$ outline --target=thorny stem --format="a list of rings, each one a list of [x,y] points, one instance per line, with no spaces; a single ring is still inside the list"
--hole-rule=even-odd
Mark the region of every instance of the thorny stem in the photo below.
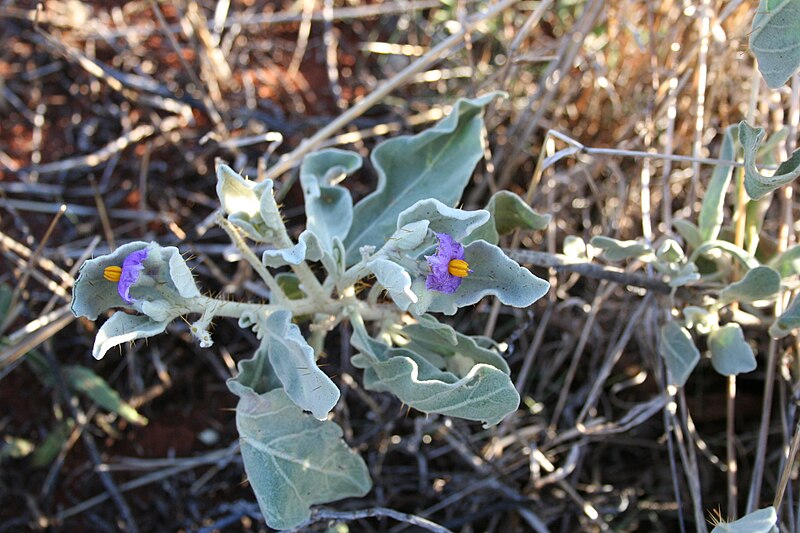
[[[245,242],[237,228],[232,224],[219,212],[216,220],[217,224],[223,229],[248,262],[263,280],[270,290],[272,299],[282,302],[286,300],[285,296],[279,285],[275,279]]]

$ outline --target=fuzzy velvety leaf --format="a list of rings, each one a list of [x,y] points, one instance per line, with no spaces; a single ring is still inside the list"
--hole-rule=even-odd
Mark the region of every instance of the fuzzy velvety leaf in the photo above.
[[[782,278],[785,278],[793,275],[800,274],[800,245],[794,245],[781,254],[770,262],[770,266],[778,272]]]
[[[92,352],[95,359],[102,359],[106,352],[116,346],[138,339],[151,337],[161,333],[166,329],[169,321],[157,322],[145,315],[130,315],[118,310],[101,327],[97,333]]]
[[[459,374],[440,368],[425,357],[407,348],[392,348],[368,336],[362,322],[357,317],[353,321],[354,331],[350,342],[361,352],[352,358],[353,365],[364,369],[364,384],[367,389],[379,392],[391,392],[407,405],[427,413],[437,413],[466,419],[483,421],[485,427],[496,424],[519,406],[519,396],[507,373],[489,364],[481,363],[466,365],[468,358],[464,357],[453,367]]]
[[[732,174],[732,165],[717,165],[714,170],[703,199],[701,208],[698,218],[698,233],[703,242],[717,239],[723,221],[725,196]],[[735,156],[735,144],[738,134],[738,125],[733,125],[726,129],[719,158],[723,160],[732,161]]]
[[[744,150],[745,190],[752,199],[759,199],[776,189],[793,181],[800,175],[800,149],[796,150],[789,159],[781,164],[772,176],[766,176],[760,173],[755,165],[760,143],[763,139],[765,132],[763,128],[752,128],[745,120],[739,123],[739,138]]]
[[[299,407],[310,412],[318,419],[324,419],[337,402],[339,397],[339,390],[326,374],[317,366],[313,350],[303,337],[298,327],[290,321],[292,317],[290,311],[280,310],[265,316],[261,314],[256,315],[251,313],[239,320],[242,327],[252,326],[262,344],[255,357],[263,356],[265,350],[272,369],[288,395]],[[254,363],[261,368],[265,364]]]
[[[409,273],[400,265],[392,261],[381,258],[377,258],[367,263],[365,267],[376,276],[377,280],[387,291],[397,306],[404,311],[408,309],[409,305],[417,302],[418,298],[411,289],[412,283]]]
[[[351,194],[346,188],[335,184],[360,168],[362,163],[361,157],[357,153],[336,149],[326,149],[311,154],[305,157],[300,169],[300,181],[305,199],[305,208],[307,220],[306,227],[316,235],[325,249],[331,251],[334,237],[344,239],[350,228],[353,218],[353,208]]]
[[[754,511],[735,521],[731,522],[721,522],[716,525],[711,533],[778,533],[777,522],[777,515],[773,506]]]
[[[742,279],[724,288],[721,292],[719,299],[720,303],[729,303],[734,301],[749,302],[773,298],[779,292],[781,279],[779,274],[771,268],[764,266],[758,266],[748,271]]]
[[[425,277],[419,277],[413,281],[412,290],[420,300],[409,308],[413,314],[420,315],[427,311],[444,313],[450,315],[455,314],[458,308],[474,304],[485,296],[494,295],[504,304],[523,308],[529,306],[546,294],[550,286],[548,282],[537,277],[505,255],[501,249],[484,241],[476,241],[465,247],[465,259],[473,272],[463,279],[461,285],[452,295],[425,289]]]
[[[800,66],[800,0],[760,0],[759,5],[755,12],[750,37],[750,47],[758,60],[758,67],[768,86],[774,89],[781,87]]]
[[[484,106],[496,97],[498,93],[491,93],[475,99],[461,99],[457,101],[450,115],[431,128],[413,136],[402,136],[383,142],[370,155],[378,176],[377,189],[355,205],[352,226],[345,240],[347,264],[353,264],[360,259],[359,249],[364,246],[382,247],[397,227],[397,220],[400,213],[420,200],[434,198],[449,206],[456,205],[477,163],[483,156],[482,114]]]
[[[712,364],[717,373],[728,376],[754,371],[757,365],[753,350],[745,340],[741,327],[735,323],[730,323],[711,332],[708,338],[708,345],[711,355]]]
[[[341,428],[333,422],[317,420],[301,411],[280,387],[260,395],[245,386],[232,391],[241,396],[236,409],[236,422],[241,444],[241,452],[247,476],[268,525],[276,529],[287,529],[298,525],[309,518],[311,505],[335,501],[343,498],[363,496],[372,488],[368,470],[362,459],[343,442]]]
[[[775,321],[769,329],[770,335],[775,338],[780,338],[789,334],[795,329],[800,328],[800,296],[796,296],[792,301],[784,312]]]
[[[493,195],[484,209],[490,213],[490,220],[480,228],[470,235],[468,242],[481,239],[494,244],[498,243],[500,237],[518,229],[525,230],[542,230],[546,228],[551,218],[551,215],[543,215],[536,212],[521,198],[511,191],[501,190]]]
[[[604,257],[611,261],[619,261],[627,259],[636,258],[648,261],[653,258],[653,251],[651,247],[646,244],[630,240],[624,241],[602,236],[596,236],[591,239],[590,243],[593,247],[602,249]]]
[[[700,352],[696,347],[688,331],[674,321],[668,321],[661,329],[661,337],[659,345],[659,352],[665,359],[670,375],[670,382],[680,387],[684,386],[688,378],[700,359]]]

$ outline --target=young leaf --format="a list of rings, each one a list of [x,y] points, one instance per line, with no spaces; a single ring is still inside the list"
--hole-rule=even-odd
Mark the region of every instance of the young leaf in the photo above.
[[[222,207],[231,223],[242,229],[247,236],[258,242],[270,242],[276,239],[277,233],[283,226],[278,208],[273,195],[273,181],[268,179],[260,183],[246,179],[226,165],[220,163],[217,167],[217,183],[216,190]]]
[[[35,468],[43,468],[49,466],[56,458],[63,448],[69,437],[75,425],[73,418],[68,418],[55,425],[41,444],[36,449],[31,457],[31,465]]]
[[[688,331],[682,327],[677,322],[670,320],[661,329],[661,336],[659,344],[659,352],[665,360],[670,376],[670,382],[680,387],[684,386],[688,378],[700,359],[700,352],[696,347]]]
[[[757,510],[733,522],[721,522],[716,525],[711,533],[778,533],[777,525],[777,515],[774,507],[771,506],[766,508]]]
[[[720,294],[719,302],[725,304],[736,301],[743,302],[750,302],[772,298],[779,292],[781,279],[779,274],[771,268],[764,266],[758,266],[748,271],[742,279],[724,288]]]
[[[686,242],[691,248],[696,249],[703,243],[698,227],[690,221],[683,219],[673,219],[673,225],[678,233]]]
[[[770,260],[769,266],[776,270],[780,274],[781,278],[786,278],[793,275],[800,274],[800,245],[794,245],[778,256],[771,261]]]
[[[708,345],[711,355],[712,365],[717,372],[723,375],[730,376],[753,371],[757,365],[753,350],[745,340],[741,327],[735,323],[730,323],[711,332],[708,338]]]
[[[116,413],[129,422],[138,425],[146,425],[148,421],[129,404],[122,399],[117,392],[101,377],[88,368],[76,365],[63,366],[64,379],[70,389],[86,396],[104,409]]]
[[[761,0],[754,16],[750,38],[750,47],[756,56],[759,70],[770,88],[776,89],[782,86],[800,66],[800,0]]]
[[[249,320],[262,344],[258,351],[261,355],[265,349],[272,368],[285,389],[286,393],[297,406],[312,413],[317,419],[324,420],[337,402],[340,394],[335,384],[317,366],[313,350],[303,337],[298,327],[291,322],[291,312],[280,309],[267,316],[251,314]]]
[[[769,334],[775,338],[780,338],[790,334],[795,329],[800,328],[800,296],[796,296],[792,301],[784,312],[775,321],[769,329]]]
[[[701,242],[717,239],[723,221],[725,196],[732,174],[732,165],[717,165],[713,171],[711,180],[706,190],[698,218],[698,230]],[[719,159],[731,161],[735,158],[735,142],[738,135],[738,125],[726,127]]]
[[[800,175],[800,149],[796,150],[789,159],[780,164],[773,176],[766,176],[760,173],[756,166],[756,158],[759,146],[765,134],[764,128],[752,128],[745,120],[739,123],[739,139],[744,149],[745,190],[752,199],[759,199],[778,188],[791,182]]]
[[[410,311],[418,316],[427,311],[444,313],[450,315],[455,314],[458,308],[474,304],[485,296],[494,295],[504,304],[521,308],[529,306],[546,294],[550,286],[548,282],[535,276],[527,269],[520,266],[514,261],[506,256],[499,247],[480,240],[465,246],[465,259],[473,271],[463,281],[454,294],[447,294],[425,289],[425,277],[419,277],[412,282],[412,290],[419,298],[418,302],[410,306]]]
[[[653,251],[649,245],[630,240],[623,241],[603,236],[595,236],[590,241],[591,245],[604,251],[604,256],[611,261],[619,261],[633,258],[637,258],[647,262],[654,258]]]
[[[288,299],[293,300],[302,299],[305,295],[300,286],[300,281],[294,273],[288,272],[282,272],[275,275],[275,278],[278,284]]]
[[[317,235],[312,231],[307,229],[301,233],[296,244],[292,247],[279,249],[269,249],[264,251],[262,255],[262,262],[269,267],[278,267],[288,265],[297,265],[306,260],[312,261],[316,261],[320,260],[325,252]]]
[[[407,405],[427,413],[437,413],[466,419],[484,421],[484,428],[498,423],[519,406],[519,396],[508,374],[494,366],[483,363],[475,364],[468,369],[461,365],[456,365],[460,371],[464,371],[463,377],[434,365],[424,356],[405,348],[392,348],[368,336],[363,324],[358,317],[353,318],[354,331],[350,342],[361,352],[352,358],[353,365],[364,370],[364,386],[369,390],[380,392],[391,392]]]
[[[392,261],[382,258],[377,258],[367,263],[364,267],[375,275],[378,281],[388,292],[392,299],[403,312],[408,309],[409,305],[417,302],[418,298],[415,293],[411,290],[412,283],[411,278],[407,271],[400,265]]]
[[[474,365],[479,363],[488,364],[501,370],[507,374],[511,373],[507,362],[500,354],[493,350],[482,347],[471,337],[460,333],[448,325],[440,323],[433,317],[429,315],[423,315],[418,323],[405,326],[401,333],[407,341],[402,347],[415,352],[431,361],[443,362],[445,368],[459,376],[467,373]],[[465,372],[460,372],[458,365],[469,362],[469,369]]]
[[[352,223],[353,217],[353,208],[351,194],[346,188],[335,184],[357,170],[362,166],[362,158],[357,153],[336,149],[326,149],[311,154],[305,157],[300,169],[300,182],[304,193],[307,222],[305,227],[314,233],[329,252],[332,248],[333,237],[344,239]]]
[[[543,215],[536,212],[521,198],[511,191],[501,190],[494,194],[484,209],[490,213],[490,220],[470,235],[468,242],[481,239],[493,244],[498,244],[500,236],[508,234],[517,229],[528,230],[542,230],[546,228],[551,218],[551,215]]]
[[[378,175],[377,189],[357,203],[354,209],[353,224],[345,240],[347,264],[352,265],[360,259],[360,248],[368,244],[379,249],[395,230],[399,214],[420,200],[434,198],[449,206],[456,204],[469,180],[476,164],[483,156],[482,115],[483,107],[496,97],[498,93],[491,93],[475,99],[461,99],[457,101],[450,115],[433,127],[414,136],[401,136],[384,142],[372,152],[371,159]]]
[[[428,229],[433,232],[440,233],[446,233],[456,241],[462,242],[490,220],[490,215],[486,210],[466,211],[450,207],[435,199],[426,199],[419,201],[401,213],[397,220],[397,227],[401,228],[416,222],[428,221]]]
[[[170,321],[157,322],[145,315],[130,315],[118,310],[100,328],[97,333],[92,351],[93,357],[98,360],[103,358],[107,351],[116,346],[138,339],[151,337],[163,333]]]
[[[269,526],[276,529],[288,529],[299,525],[310,517],[310,506],[350,497],[364,496],[372,488],[368,470],[361,457],[351,450],[342,439],[342,430],[335,422],[317,420],[302,412],[281,388],[259,395],[249,388],[242,387],[232,391],[240,396],[236,411],[236,422],[241,444],[241,452],[246,473],[261,510]]]

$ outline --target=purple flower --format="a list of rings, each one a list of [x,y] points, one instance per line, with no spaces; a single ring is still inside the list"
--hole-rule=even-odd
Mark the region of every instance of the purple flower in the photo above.
[[[104,268],[104,278],[109,281],[116,282],[119,295],[127,304],[133,304],[134,300],[129,294],[131,286],[137,281],[140,273],[144,269],[143,262],[147,256],[147,248],[132,252],[123,261],[122,267],[116,266],[112,266]]]
[[[445,233],[435,233],[438,240],[438,247],[436,253],[431,256],[425,256],[431,271],[426,280],[426,289],[451,294],[455,292],[462,282],[462,278],[467,276],[471,271],[468,264],[464,259],[464,248],[449,235]]]

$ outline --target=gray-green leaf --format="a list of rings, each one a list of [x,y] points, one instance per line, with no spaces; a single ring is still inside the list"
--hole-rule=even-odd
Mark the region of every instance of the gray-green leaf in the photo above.
[[[779,292],[781,279],[779,274],[771,268],[764,266],[758,266],[748,271],[742,279],[724,288],[720,294],[719,302],[725,304],[736,301],[743,302],[750,302],[772,298]]]
[[[458,201],[477,163],[483,155],[482,116],[483,107],[496,97],[499,93],[491,93],[475,99],[461,99],[457,101],[450,115],[433,127],[414,136],[402,136],[383,142],[370,155],[378,176],[377,189],[357,203],[354,209],[353,224],[345,240],[347,264],[352,265],[360,259],[359,249],[366,245],[381,248],[397,227],[396,223],[400,213],[420,200],[434,198],[452,207]]]
[[[770,262],[770,266],[780,274],[781,278],[785,278],[793,275],[800,274],[800,245],[794,245],[775,258]]]
[[[731,179],[732,165],[717,165],[713,171],[711,180],[706,190],[698,218],[698,230],[701,242],[717,239],[723,220],[725,195]],[[726,127],[719,159],[731,161],[735,158],[735,142],[738,135],[738,125]]]
[[[298,525],[310,517],[310,506],[350,497],[364,496],[372,488],[368,470],[362,459],[346,445],[342,438],[342,430],[335,422],[317,420],[303,413],[281,388],[259,395],[245,388],[234,392],[241,396],[236,411],[236,421],[241,443],[241,451],[246,473],[268,525],[276,529],[287,529]]]
[[[265,350],[272,368],[285,389],[287,394],[299,407],[312,413],[316,418],[323,420],[338,401],[339,390],[326,374],[318,368],[312,347],[306,342],[297,326],[291,322],[291,312],[283,310],[272,312],[266,317],[262,314],[250,316],[250,323],[262,343],[255,357],[262,357]]]
[[[151,337],[161,333],[166,329],[169,321],[157,322],[145,315],[130,315],[118,310],[101,327],[97,333],[92,352],[93,357],[98,360],[103,358],[107,351],[116,346],[138,339]]]
[[[360,168],[362,163],[361,157],[355,153],[337,149],[326,149],[311,154],[305,157],[300,169],[300,182],[304,193],[307,222],[306,228],[315,233],[327,251],[331,251],[333,238],[344,239],[351,227],[353,216],[353,208],[351,194],[346,188],[335,184]]]
[[[781,87],[800,66],[800,0],[761,0],[754,16],[750,38],[750,47],[758,60],[758,67],[768,86],[773,89]]]
[[[796,150],[789,159],[782,163],[772,176],[766,176],[760,173],[756,166],[756,158],[760,144],[765,134],[764,128],[752,128],[745,120],[739,123],[739,138],[744,150],[745,190],[752,199],[759,199],[778,188],[791,182],[800,175],[800,149]]]
[[[352,358],[353,365],[364,370],[364,386],[369,390],[380,392],[391,392],[407,405],[424,412],[440,414],[484,422],[485,427],[496,424],[519,406],[519,396],[507,373],[493,365],[482,363],[472,364],[468,370],[465,363],[472,360],[465,355],[453,362],[459,374],[440,368],[424,356],[405,348],[392,348],[368,336],[360,319],[356,316],[353,321],[354,331],[350,342],[361,352]]]
[[[700,353],[693,341],[689,332],[674,321],[668,321],[661,329],[661,338],[659,344],[659,352],[665,360],[670,376],[670,382],[682,388],[700,359]]]
[[[708,345],[711,355],[712,365],[717,372],[723,375],[730,376],[753,371],[757,365],[753,350],[745,340],[741,327],[735,323],[729,323],[711,332],[708,338]]]
[[[411,278],[407,271],[400,265],[392,261],[382,258],[377,258],[367,263],[364,267],[377,276],[377,280],[387,291],[397,306],[404,311],[408,309],[409,305],[417,302],[418,298],[411,289],[412,283]]]
[[[766,508],[757,510],[733,522],[721,522],[715,526],[711,533],[778,533],[777,525],[777,515],[774,507],[771,506]]]
[[[784,312],[775,321],[769,329],[769,334],[775,338],[780,338],[790,334],[795,329],[800,328],[800,296],[796,296],[792,301]]]
[[[494,244],[498,243],[500,237],[518,229],[525,230],[542,230],[546,228],[551,218],[548,214],[543,215],[536,212],[521,198],[511,191],[501,190],[493,195],[484,209],[490,213],[490,220],[473,233],[466,242],[470,242],[481,239]]]
[[[626,241],[619,240],[603,236],[595,236],[589,241],[593,247],[602,249],[604,254],[605,258],[611,261],[619,261],[633,258],[637,258],[647,262],[654,258],[653,250],[649,245],[630,240]]]
[[[465,246],[465,258],[473,272],[463,279],[459,288],[452,295],[425,289],[425,277],[414,279],[412,290],[420,300],[409,308],[413,314],[420,315],[427,311],[444,313],[450,315],[455,314],[458,308],[474,304],[485,296],[495,295],[503,304],[522,308],[527,307],[546,294],[550,286],[548,282],[537,277],[508,257],[496,246],[480,240]]]

